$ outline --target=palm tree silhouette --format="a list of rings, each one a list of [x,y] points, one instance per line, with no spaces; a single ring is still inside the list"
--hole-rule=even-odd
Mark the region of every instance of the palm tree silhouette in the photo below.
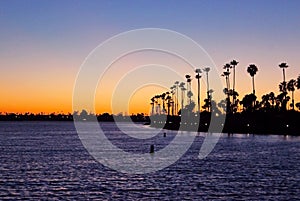
[[[207,99],[210,99],[210,95],[209,80],[208,74],[210,70],[210,69],[211,68],[207,67],[202,70],[205,72],[206,72],[207,84]],[[208,109],[209,111],[209,108]]]
[[[237,60],[232,60],[230,63],[231,67],[232,65],[233,71],[233,91],[235,91],[235,68],[239,62],[235,61]]]
[[[285,82],[281,82],[279,85],[279,91],[283,93],[286,93],[287,89],[287,83]]]
[[[152,107],[151,111],[151,115],[154,115],[154,111],[155,101],[155,97],[152,97],[151,99],[151,103],[150,103]]]
[[[296,88],[299,89],[300,89],[300,75],[299,75],[296,82]]]
[[[174,115],[174,107],[176,107],[175,104],[174,100],[175,90],[175,85],[174,85],[170,87],[170,91],[171,89],[170,93],[172,94],[172,98],[170,99],[172,99],[171,104],[172,111],[172,115]]]
[[[285,69],[289,67],[287,64],[288,63],[282,63],[278,65],[280,66],[278,67],[282,68],[283,72],[283,82],[285,82],[286,81],[285,76]]]
[[[189,104],[193,103],[192,102],[191,98],[193,95],[192,91],[188,91],[187,94],[188,99],[189,97]]]
[[[256,98],[255,94],[251,93],[253,94],[248,94],[244,96],[244,97],[240,103],[243,105],[243,109],[244,111],[248,111],[250,112],[254,110],[256,108],[253,105],[253,103],[255,103],[257,96]]]
[[[185,76],[187,80],[187,92],[188,90],[187,95],[189,99],[189,105],[191,102],[191,98],[193,95],[191,91],[191,76],[187,74],[186,76],[185,74]]]
[[[166,112],[165,105],[165,101],[166,93],[164,93],[160,95],[160,97],[162,101],[163,106],[162,113],[163,114],[167,113]]]
[[[253,64],[250,64],[247,69],[248,74],[249,73],[252,78],[253,92],[254,96],[255,94],[255,90],[254,77],[256,74],[258,70],[257,66]]]
[[[271,107],[271,105],[269,101],[270,101],[270,94],[266,94],[262,96],[262,100],[260,104],[265,110],[266,111],[268,111]]]
[[[287,84],[287,90],[291,92],[292,94],[292,101],[291,106],[293,111],[294,109],[295,104],[294,101],[294,95],[295,87],[297,83],[297,81],[293,79],[291,79]]]
[[[197,100],[198,106],[198,113],[200,113],[200,81],[202,70],[200,69],[196,69],[195,72],[197,73],[195,77],[197,79],[198,85],[198,100],[197,98],[198,102]]]
[[[187,89],[183,86],[185,86],[185,84],[186,83],[182,82],[179,84],[179,88],[181,89],[181,112],[183,110],[184,106],[184,91]]]
[[[160,100],[160,95],[156,95],[154,96],[156,105],[155,111],[156,109],[156,114],[160,114],[160,105],[159,98]]]
[[[164,99],[167,101],[167,114],[169,117],[170,113],[171,99],[171,98],[170,94],[169,96],[170,92],[166,92],[166,96],[168,96]]]
[[[224,65],[223,69],[227,70],[223,72],[222,76],[225,76],[226,79],[227,89],[230,90],[230,79],[229,81],[230,69],[233,67],[231,65],[227,63],[227,64]]]
[[[275,96],[274,92],[270,92],[269,95],[269,100],[271,101],[272,107],[274,110],[275,100]]]
[[[174,82],[176,96],[175,101],[176,106],[175,109],[176,107],[175,111],[177,115],[178,113],[178,109],[179,111],[178,106],[178,89],[179,81],[175,81],[175,84]]]

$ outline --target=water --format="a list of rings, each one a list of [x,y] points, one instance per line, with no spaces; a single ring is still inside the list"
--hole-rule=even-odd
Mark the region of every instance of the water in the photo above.
[[[63,199],[76,200],[90,199],[107,200],[182,200],[190,199],[197,200],[215,199],[220,200],[300,200],[300,137],[244,135],[222,136],[211,154],[202,161],[197,158],[200,147],[204,136],[197,137],[190,149],[181,159],[174,164],[160,171],[144,175],[129,175],[120,173],[103,166],[93,159],[84,148],[76,133],[73,122],[0,122],[0,198],[13,200],[22,199],[36,200],[41,199],[59,200]],[[103,129],[110,132],[106,135],[114,144],[128,151],[143,153],[149,152],[149,145],[154,142],[157,149],[161,149],[169,143],[176,134],[172,131],[166,131],[168,137],[164,138],[162,133],[150,140],[136,140],[124,135],[111,123],[103,123]],[[132,133],[144,126],[139,124],[139,128],[132,128]],[[149,132],[152,130],[147,128],[145,132]]]

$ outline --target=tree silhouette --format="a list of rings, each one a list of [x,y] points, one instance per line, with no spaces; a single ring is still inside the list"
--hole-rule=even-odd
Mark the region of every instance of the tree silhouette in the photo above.
[[[191,98],[193,95],[192,91],[191,90],[191,80],[192,80],[190,75],[186,74],[188,75],[185,75],[185,76],[187,80],[187,91],[188,89],[187,95],[189,99],[189,104],[191,104]]]
[[[252,112],[254,109],[253,102],[254,104],[257,98],[255,95],[256,94],[251,93],[253,94],[249,94],[245,95],[241,102],[240,102],[243,106],[243,110],[245,111]]]
[[[260,104],[262,107],[263,105],[264,111],[269,111],[271,107],[271,105],[269,101],[270,101],[270,94],[266,94],[262,96],[262,100]]]
[[[293,111],[294,109],[294,105],[295,107],[294,103],[295,105],[294,100],[294,93],[297,82],[296,80],[292,79],[287,83],[287,90],[291,92],[292,94],[292,101],[291,106]]]
[[[166,92],[166,96],[165,100],[167,101],[167,114],[169,117],[170,113],[171,99],[171,98],[170,94],[169,96],[170,92]]]
[[[223,67],[223,69],[227,71],[223,72],[222,76],[225,76],[226,80],[227,89],[230,90],[230,79],[229,81],[230,69],[233,67],[231,65],[227,63],[227,65],[226,63]]]
[[[299,89],[300,89],[300,75],[299,75],[296,82],[296,88]]]
[[[184,88],[185,84],[184,82],[181,82],[179,86],[181,90],[181,111],[184,107],[184,94],[186,90],[185,86]]]
[[[179,111],[178,106],[178,89],[179,81],[175,81],[174,85],[175,87],[175,94],[176,92],[175,102],[176,106],[175,107],[175,113],[178,114],[178,109]]]
[[[253,92],[254,96],[255,94],[255,90],[254,77],[256,74],[258,70],[257,66],[253,64],[250,64],[247,69],[248,74],[249,73],[252,78]]]
[[[235,69],[237,65],[239,62],[235,61],[237,60],[232,60],[230,63],[231,67],[232,65],[233,73],[233,91],[235,91],[235,81],[236,83],[235,76]],[[233,97],[233,102],[235,102],[235,97]]]
[[[197,79],[198,89],[198,95],[197,99],[198,109],[198,113],[200,113],[200,81],[202,70],[200,69],[196,69],[195,71],[196,75],[195,78]]]
[[[287,83],[285,82],[281,82],[279,85],[279,91],[283,93],[287,92]]]
[[[152,107],[151,112],[152,115],[154,115],[155,99],[155,97],[152,97],[151,99],[151,103],[150,103]]]
[[[160,95],[160,97],[162,101],[163,106],[162,113],[165,114],[166,112],[165,105],[165,101],[166,93],[164,93]]]
[[[273,110],[274,109],[275,103],[275,98],[276,100],[274,92],[270,92],[269,95],[269,99],[271,102]]]
[[[210,68],[208,67],[204,68],[203,70],[206,74],[207,82],[206,80],[207,84],[207,97],[209,104],[210,102],[210,93],[209,82],[209,78],[208,74],[210,70]],[[208,106],[208,112],[210,109],[209,108],[210,104]]]
[[[289,67],[287,64],[288,63],[283,63],[279,64],[279,67],[282,68],[283,72],[283,82],[286,82],[285,75],[285,69]]]
[[[289,101],[290,97],[285,95],[287,95],[287,92],[286,91],[281,93],[276,97],[276,108],[278,111],[280,105],[280,109],[281,111],[285,111],[287,110],[286,106],[288,101]]]

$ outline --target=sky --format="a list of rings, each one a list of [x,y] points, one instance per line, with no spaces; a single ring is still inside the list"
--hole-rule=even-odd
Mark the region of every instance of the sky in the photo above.
[[[294,0],[281,1],[273,0],[230,1],[208,0],[186,1],[98,1],[54,0],[48,1],[28,0],[24,1],[10,0],[0,0],[0,112],[72,112],[72,94],[77,75],[82,64],[91,51],[104,41],[122,32],[144,28],[156,28],[169,29],[185,35],[197,42],[211,57],[221,75],[223,65],[233,59],[240,61],[237,67],[236,89],[240,95],[240,99],[246,94],[252,91],[251,78],[246,71],[247,65],[254,63],[260,69],[255,77],[257,96],[273,91],[278,94],[278,85],[282,78],[282,72],[277,65],[282,62],[287,62],[290,66],[287,70],[287,79],[296,78],[300,73],[300,37],[300,1]],[[168,90],[167,86],[153,86],[139,87],[129,100],[118,100],[123,107],[112,108],[112,87],[99,88],[95,96],[95,107],[97,113],[109,112],[120,113],[118,112],[135,113],[140,112],[149,113],[150,107],[150,97]],[[127,67],[136,64],[147,56],[136,54],[125,61],[110,74],[108,72],[106,79],[116,84],[126,71]],[[300,102],[300,90],[296,94],[296,102]],[[195,89],[196,84],[194,79],[192,84]]]

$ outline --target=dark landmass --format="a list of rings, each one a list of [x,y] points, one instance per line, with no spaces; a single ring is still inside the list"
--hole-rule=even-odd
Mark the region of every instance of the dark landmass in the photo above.
[[[90,121],[95,120],[96,117],[98,121],[105,122],[122,121],[126,122],[130,121],[137,122],[150,122],[149,117],[150,116],[145,116],[143,113],[139,114],[133,114],[129,116],[117,115],[113,115],[108,113],[98,114],[97,115],[93,114],[88,114],[88,113],[84,111],[79,114],[80,113],[70,114],[72,113],[66,114],[58,114],[54,113],[48,114],[38,113],[40,114],[26,113],[22,114],[10,113],[0,114],[0,121],[72,121],[76,120],[83,121]]]
[[[220,132],[232,134],[232,133],[253,134],[269,134],[292,135],[300,135],[300,112],[295,111],[277,112],[269,112],[255,111],[250,113],[244,112],[232,114],[229,114],[217,117],[214,117],[213,121],[211,121],[211,112],[202,112],[200,116],[200,122],[197,116],[191,115],[193,117],[184,117],[182,121],[180,116],[176,116],[156,115],[150,117],[151,121],[151,126],[159,128],[163,128],[173,130],[197,131],[200,132]]]
[[[202,132],[221,132],[225,133],[264,134],[298,135],[300,135],[300,112],[291,110],[283,112],[267,112],[259,111],[235,113],[224,115],[224,114],[217,117],[211,118],[212,113],[205,111],[200,113],[200,122],[199,117],[194,113],[188,115],[186,114],[181,116],[161,115],[157,115],[147,116],[142,113],[128,116],[118,115],[112,115],[107,113],[96,115],[86,113],[74,114],[28,114],[30,113],[20,114],[8,113],[0,115],[0,121],[75,121],[91,121],[96,119],[100,122],[112,122],[116,121],[121,122],[127,122],[131,121],[136,122],[143,122],[151,127],[162,128],[172,130],[178,130]]]

